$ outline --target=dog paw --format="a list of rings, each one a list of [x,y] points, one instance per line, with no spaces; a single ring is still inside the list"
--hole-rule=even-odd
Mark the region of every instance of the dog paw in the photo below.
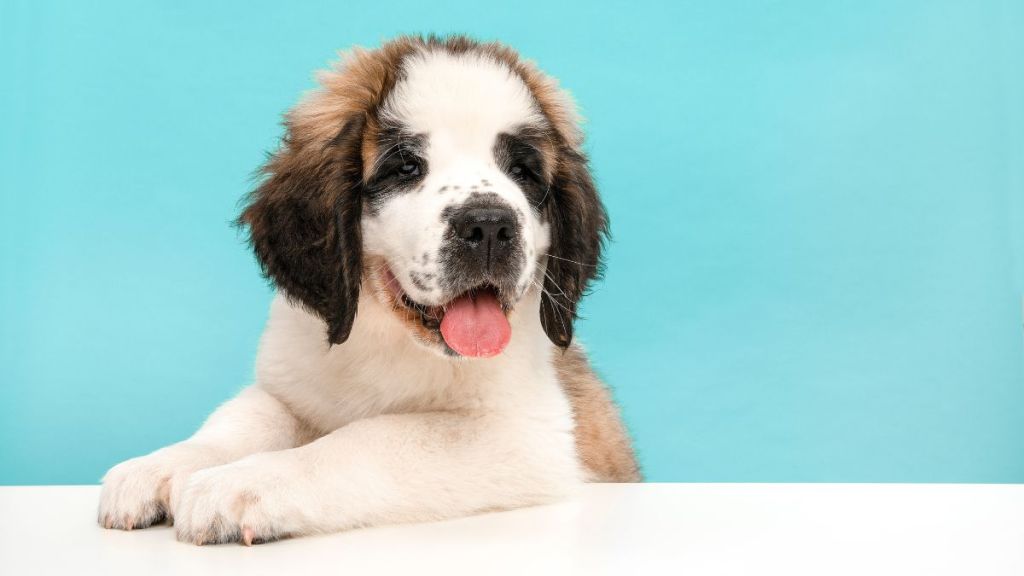
[[[266,542],[286,537],[300,531],[301,514],[295,512],[303,508],[295,502],[292,481],[281,466],[267,459],[256,456],[232,463],[196,472],[189,477],[182,491],[175,517],[175,529],[178,540],[199,545],[233,542],[249,545]]]
[[[200,447],[184,445],[174,445],[148,455],[124,461],[110,469],[103,480],[97,521],[105,528],[128,530],[144,528],[171,518],[174,510],[172,492],[178,492],[178,486],[182,485],[190,474],[197,470],[218,464],[220,460],[214,452]]]

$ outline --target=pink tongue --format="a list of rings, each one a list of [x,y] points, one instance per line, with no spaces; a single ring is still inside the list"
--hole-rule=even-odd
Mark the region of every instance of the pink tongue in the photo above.
[[[509,342],[511,334],[510,326],[495,295],[490,291],[480,291],[473,296],[463,295],[448,305],[440,326],[441,333],[448,346],[461,355],[472,357],[489,357],[499,354]]]

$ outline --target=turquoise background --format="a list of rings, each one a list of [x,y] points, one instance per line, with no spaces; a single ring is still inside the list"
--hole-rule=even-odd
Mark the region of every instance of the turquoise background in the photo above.
[[[214,407],[247,383],[270,295],[238,233],[229,226],[255,169],[280,136],[279,119],[340,47],[375,44],[400,32],[459,31],[510,42],[573,90],[588,120],[589,151],[614,224],[607,279],[588,300],[579,332],[623,405],[649,479],[661,481],[767,481],[1024,482],[1024,3],[1017,1],[818,2],[429,2],[42,2],[1,0],[0,16],[0,483],[94,483],[111,464],[186,437]]]

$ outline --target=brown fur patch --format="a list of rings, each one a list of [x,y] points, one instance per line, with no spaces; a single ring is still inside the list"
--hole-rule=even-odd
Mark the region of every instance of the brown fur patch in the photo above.
[[[263,166],[264,182],[249,196],[249,203],[238,221],[247,227],[251,242],[264,271],[284,293],[324,319],[328,325],[328,341],[333,344],[344,342],[352,329],[360,284],[362,184],[376,154],[377,110],[396,81],[401,59],[417,45],[410,39],[401,38],[372,51],[353,49],[333,68],[318,75],[320,86],[284,117],[286,132],[281,149]]]
[[[579,457],[594,482],[641,482],[642,476],[628,434],[609,391],[592,370],[582,350],[573,345],[562,353],[555,352],[555,364],[560,383],[571,403],[575,422],[575,438]]]
[[[400,37],[373,50],[357,48],[341,53],[339,61],[333,65],[331,69],[320,72],[316,77],[321,87],[310,94],[286,117],[291,135],[301,143],[314,143],[324,146],[332,139],[348,117],[354,113],[367,114],[368,132],[376,130],[376,112],[396,83],[402,59],[422,45],[422,40],[410,37]],[[365,165],[372,166],[375,155],[373,144],[364,136],[363,160]]]

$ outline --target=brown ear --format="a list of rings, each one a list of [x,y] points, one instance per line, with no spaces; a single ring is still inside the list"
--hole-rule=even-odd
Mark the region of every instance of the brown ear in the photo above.
[[[608,236],[607,216],[591,177],[585,155],[565,145],[560,154],[546,209],[551,231],[551,239],[540,312],[542,325],[549,338],[559,347],[566,348],[571,344],[578,303],[585,294],[590,281],[599,277],[602,269],[601,257],[604,239]]]
[[[237,221],[247,229],[250,241],[264,274],[286,295],[323,319],[328,325],[327,339],[332,344],[342,343],[348,338],[354,321],[359,294],[362,244],[360,225],[362,202],[362,166],[361,143],[366,121],[361,113],[347,120],[337,136],[326,144],[296,140],[292,125],[281,148],[262,169],[266,179],[249,195],[248,204]]]

